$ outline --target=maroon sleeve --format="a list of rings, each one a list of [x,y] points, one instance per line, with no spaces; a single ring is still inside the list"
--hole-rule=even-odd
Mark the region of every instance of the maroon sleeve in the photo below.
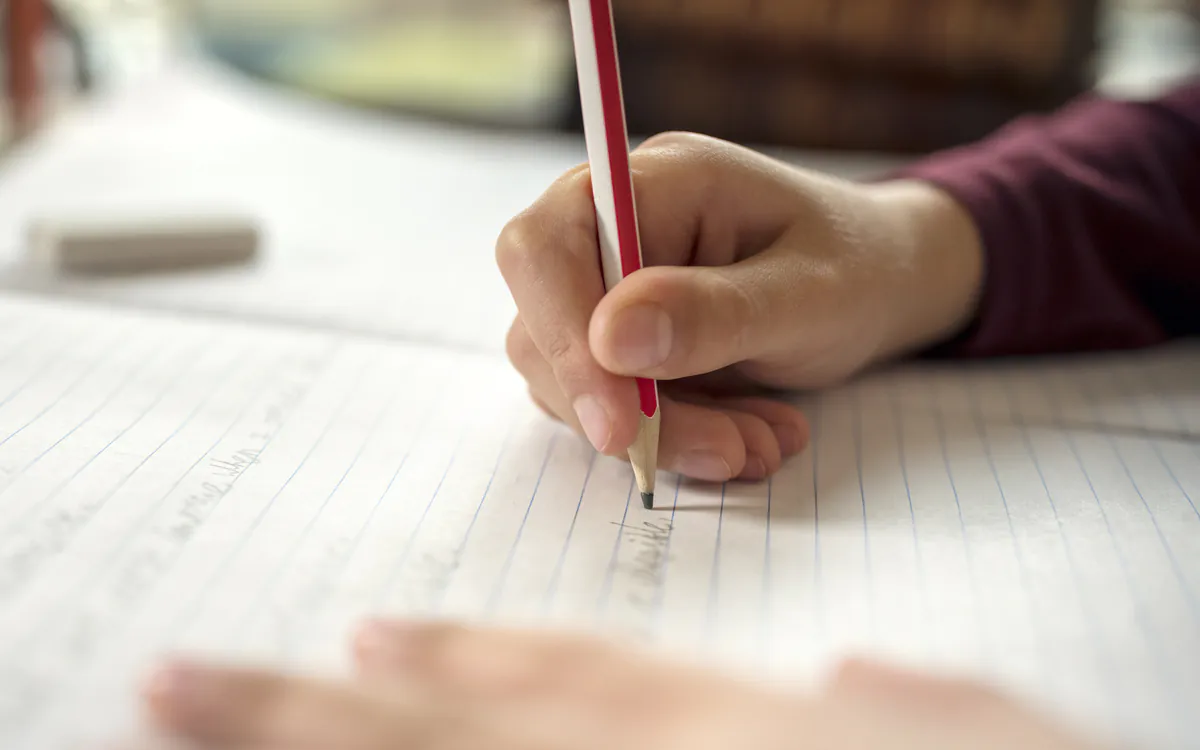
[[[939,355],[981,357],[1141,347],[1200,332],[1200,82],[1196,80],[1152,101],[1116,101],[1095,97],[1079,100],[1053,115],[1021,119],[978,144],[934,155],[902,171],[899,176],[927,180],[955,196],[973,217],[980,232],[986,254],[984,287],[976,318],[967,331],[934,352]]]

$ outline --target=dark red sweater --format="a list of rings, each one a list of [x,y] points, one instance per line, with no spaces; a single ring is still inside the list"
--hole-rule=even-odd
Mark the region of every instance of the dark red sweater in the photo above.
[[[903,176],[928,180],[954,195],[972,214],[980,230],[986,254],[985,284],[978,316],[971,327],[936,353],[967,357],[1017,355],[1151,346],[1172,338],[1200,334],[1200,78],[1154,101],[1115,101],[1094,97],[1083,99],[1048,117],[1030,117],[1016,122],[979,144],[934,155],[902,171]]]

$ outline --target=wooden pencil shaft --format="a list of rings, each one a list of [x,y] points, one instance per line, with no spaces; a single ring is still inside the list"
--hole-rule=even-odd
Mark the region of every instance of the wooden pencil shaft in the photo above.
[[[603,279],[607,290],[611,290],[627,276],[641,268],[642,259],[628,149],[628,138],[610,0],[570,0],[569,7],[573,33],[585,137],[590,165]],[[651,380],[638,380],[642,422],[637,439],[629,454],[644,499],[653,495],[653,476],[657,471],[658,434],[657,421],[659,412],[657,386]]]
[[[648,495],[652,497],[655,491],[661,421],[661,408],[652,416],[641,415],[638,435],[629,451],[629,455],[639,489],[643,496]]]

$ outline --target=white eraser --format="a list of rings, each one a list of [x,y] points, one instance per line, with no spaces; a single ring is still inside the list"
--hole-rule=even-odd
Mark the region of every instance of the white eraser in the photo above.
[[[234,214],[186,217],[133,218],[121,217],[58,219],[40,219],[31,223],[29,229],[29,260],[39,267],[68,272],[104,274],[170,270],[245,262],[253,258],[259,250],[260,230],[252,219]]]

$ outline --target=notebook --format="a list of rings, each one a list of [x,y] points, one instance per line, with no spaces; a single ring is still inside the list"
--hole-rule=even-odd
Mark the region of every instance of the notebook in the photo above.
[[[643,510],[626,463],[605,458],[535,409],[500,350],[513,306],[489,256],[501,225],[583,155],[582,143],[494,138],[332,116],[317,106],[252,97],[211,72],[190,70],[141,87],[31,144],[0,177],[0,253],[10,251],[0,297],[0,748],[53,750],[139,731],[134,688],[156,656],[175,651],[340,676],[345,668],[347,633],[366,615],[387,614],[582,630],[762,678],[810,687],[844,656],[865,655],[992,682],[1086,729],[1161,748],[1185,748],[1200,729],[1200,605],[1200,347],[1186,346],[1121,356],[965,367],[909,366],[796,399],[814,424],[813,446],[767,483],[705,486],[659,476],[659,509]],[[43,209],[137,204],[160,208],[216,201],[224,195],[266,217],[269,251],[257,268],[95,281],[31,277],[18,263],[23,220]],[[448,222],[446,205],[471,209]]]
[[[658,510],[643,510],[626,463],[596,456],[586,444],[528,404],[523,385],[501,356],[346,334],[9,295],[0,309],[0,747],[49,750],[139,731],[135,688],[157,656],[174,651],[328,675],[344,673],[349,630],[365,616],[383,614],[583,630],[759,677],[810,685],[845,655],[865,655],[992,682],[1081,726],[1165,748],[1185,748],[1200,728],[1194,707],[1200,699],[1200,513],[1200,349],[1188,346],[1130,356],[957,368],[913,365],[798,399],[814,424],[814,445],[769,482],[708,487],[661,475]]]

